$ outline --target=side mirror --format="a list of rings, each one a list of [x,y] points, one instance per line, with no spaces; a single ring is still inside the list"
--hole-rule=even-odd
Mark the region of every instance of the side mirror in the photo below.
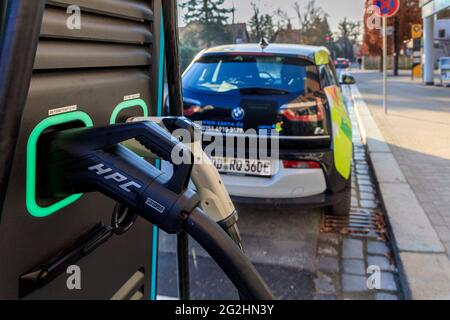
[[[344,85],[355,85],[356,83],[356,81],[354,77],[349,75],[343,75],[341,79],[341,84]]]

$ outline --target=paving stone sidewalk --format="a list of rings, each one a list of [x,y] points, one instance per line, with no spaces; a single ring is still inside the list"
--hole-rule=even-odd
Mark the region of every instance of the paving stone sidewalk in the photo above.
[[[362,142],[352,103],[349,99],[348,90],[344,88],[344,92],[354,128],[354,162],[352,186],[352,213],[349,221],[338,223],[336,227],[332,227],[325,222],[319,237],[316,260],[315,299],[320,300],[356,299],[367,300],[397,300],[403,298],[400,288],[398,274],[389,241],[386,238],[386,231],[373,177],[367,159],[366,149]],[[370,290],[368,284],[369,272],[375,271],[380,272],[381,285],[378,289]],[[335,223],[332,217],[332,224]]]

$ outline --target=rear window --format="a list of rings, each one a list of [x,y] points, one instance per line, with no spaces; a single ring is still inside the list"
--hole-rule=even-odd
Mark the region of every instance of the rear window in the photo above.
[[[207,93],[219,93],[238,94],[243,91],[255,89],[261,91],[267,90],[267,94],[294,94],[303,95],[321,90],[316,66],[306,60],[298,58],[278,56],[222,55],[224,56],[206,56],[201,58],[188,70],[183,79],[183,88],[190,90],[199,91]]]

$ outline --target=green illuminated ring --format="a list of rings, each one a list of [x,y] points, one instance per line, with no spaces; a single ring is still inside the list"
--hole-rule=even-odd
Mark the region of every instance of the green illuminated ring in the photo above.
[[[83,112],[78,111],[54,116],[48,118],[39,123],[32,132],[28,141],[27,148],[26,186],[26,204],[28,212],[33,216],[37,218],[43,218],[51,215],[73,203],[81,198],[83,194],[78,194],[70,196],[48,207],[43,207],[39,206],[36,200],[36,177],[37,143],[39,138],[45,130],[53,126],[76,121],[80,121],[84,123],[86,127],[93,127],[93,122],[89,115]]]
[[[116,124],[117,118],[121,111],[122,111],[129,108],[135,107],[139,107],[143,110],[144,116],[144,117],[148,117],[148,109],[147,105],[145,101],[141,99],[132,99],[134,100],[125,101],[116,106],[116,107],[113,112],[110,120],[110,124]]]

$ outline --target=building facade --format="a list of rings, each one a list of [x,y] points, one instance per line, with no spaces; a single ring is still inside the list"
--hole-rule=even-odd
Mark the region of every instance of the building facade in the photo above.
[[[424,55],[423,59],[424,63],[424,82],[428,85],[434,85],[434,72],[437,56],[437,52],[436,47],[441,49],[441,53],[444,55],[449,55],[450,45],[450,28],[449,24],[450,14],[450,0],[421,0],[420,3],[422,11],[424,30],[423,36],[424,46]]]

